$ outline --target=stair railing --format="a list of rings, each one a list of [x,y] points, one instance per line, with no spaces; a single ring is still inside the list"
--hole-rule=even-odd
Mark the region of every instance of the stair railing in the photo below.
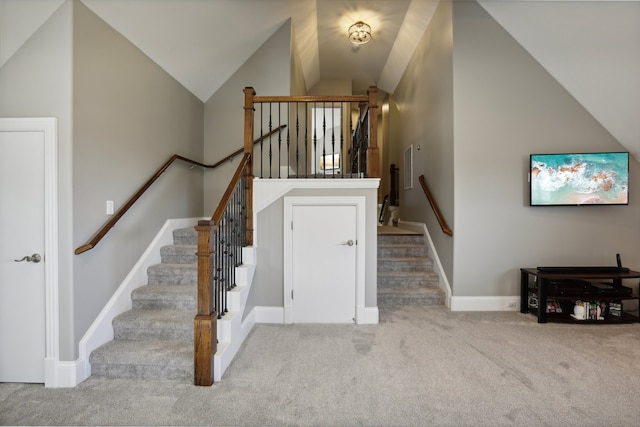
[[[446,222],[436,202],[427,185],[424,175],[419,176],[419,181],[424,192],[433,210],[437,220],[443,232],[449,236],[453,236],[453,231],[449,227]]]
[[[256,121],[256,131],[261,135],[262,140],[253,153],[254,171],[259,178],[380,178],[379,151],[377,141],[377,88],[373,86],[368,89],[367,95],[337,96],[256,96],[252,87],[245,88],[245,96],[249,95],[249,105],[245,106],[254,112],[251,119]],[[284,124],[286,128],[275,133],[271,130]]]
[[[250,216],[247,206],[247,193],[251,154],[245,153],[224,195],[210,220],[201,220],[195,228],[198,234],[197,266],[198,278],[197,314],[194,319],[194,385],[209,386],[213,384],[214,356],[217,350],[217,321],[228,312],[227,303],[227,293],[236,286],[235,268],[242,265],[242,248],[247,244],[247,226]]]
[[[242,247],[253,245],[253,167],[252,154],[254,145],[253,132],[253,98],[255,94],[252,89],[245,88],[244,117],[244,155],[230,183],[210,220],[200,221],[196,227],[198,235],[198,248],[197,253],[198,271],[197,286],[198,290],[197,303],[197,313],[194,319],[194,384],[198,386],[211,386],[214,381],[214,357],[217,351],[217,319],[222,317],[227,311],[227,292],[235,286],[235,267],[242,264]],[[273,130],[280,133],[280,127]],[[261,140],[269,135],[264,135]]]
[[[207,169],[213,169],[233,159],[244,151],[244,147],[226,156],[216,163],[209,165],[187,158],[177,154],[172,155],[136,193],[110,218],[110,220],[101,227],[87,243],[75,249],[74,253],[78,255],[94,248],[102,239],[116,224],[122,217],[137,201],[160,176],[177,160],[185,162],[189,164]],[[253,141],[254,145],[259,143],[264,139],[269,137],[273,134],[280,132],[287,125],[281,125],[270,132]]]

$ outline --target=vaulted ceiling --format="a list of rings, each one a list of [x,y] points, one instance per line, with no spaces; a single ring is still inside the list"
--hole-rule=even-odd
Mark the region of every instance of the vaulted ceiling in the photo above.
[[[393,93],[440,0],[81,0],[84,4],[139,48],[204,102],[279,28],[291,18],[308,89],[321,79],[350,79],[355,93],[361,93],[373,83],[386,92]],[[640,158],[640,18],[640,3],[636,0],[561,1],[501,0],[479,0],[480,4],[559,82],[636,157]],[[0,68],[57,8],[65,0],[0,0]],[[347,26],[360,19],[371,25],[374,39],[356,51],[352,49],[346,37]]]

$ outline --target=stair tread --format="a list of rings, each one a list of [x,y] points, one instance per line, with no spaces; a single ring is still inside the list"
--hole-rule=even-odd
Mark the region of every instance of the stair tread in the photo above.
[[[390,287],[382,288],[378,289],[378,294],[442,294],[444,293],[439,287],[435,286],[422,286],[420,287],[412,288],[394,287]]]
[[[174,269],[197,269],[197,262],[195,263],[163,263],[155,264],[150,266],[149,269],[163,270]]]
[[[91,364],[107,364],[168,365],[193,366],[193,343],[189,343],[176,341],[152,340],[137,341],[121,340],[112,340],[92,352],[90,358]]]
[[[432,271],[428,270],[426,271],[380,271],[376,274],[379,276],[388,277],[396,277],[394,276],[403,277],[439,277],[437,273]]]
[[[162,323],[173,323],[177,321],[182,322],[186,320],[192,322],[197,310],[183,310],[175,309],[171,310],[165,309],[132,309],[119,315],[114,319],[119,321],[128,320],[144,321],[148,322],[151,321]]]
[[[184,298],[197,296],[197,284],[151,284],[149,285],[145,285],[138,288],[133,291],[132,295],[137,296],[169,296],[182,297]]]

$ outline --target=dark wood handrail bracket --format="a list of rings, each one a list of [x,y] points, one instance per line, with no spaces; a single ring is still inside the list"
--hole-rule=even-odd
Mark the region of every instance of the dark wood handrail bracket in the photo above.
[[[74,253],[78,255],[94,248],[101,240],[115,225],[120,219],[146,191],[177,159],[206,169],[213,169],[238,156],[244,151],[244,147],[231,154],[226,156],[221,160],[213,164],[209,165],[193,160],[177,154],[172,155],[138,191],[133,195],[87,243],[77,248]],[[284,129],[287,125],[281,125],[268,133],[259,137],[253,141],[254,145],[276,133]]]
[[[428,187],[425,180],[424,175],[419,176],[419,181],[424,192],[431,206],[443,232],[449,236],[453,236],[453,231],[450,229],[442,215],[439,208]]]

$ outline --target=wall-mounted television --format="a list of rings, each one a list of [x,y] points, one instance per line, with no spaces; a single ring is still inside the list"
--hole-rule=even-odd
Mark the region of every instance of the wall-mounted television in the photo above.
[[[529,175],[530,189],[530,206],[566,206],[589,205],[628,205],[629,184],[629,152],[597,152],[590,153],[531,154]]]

